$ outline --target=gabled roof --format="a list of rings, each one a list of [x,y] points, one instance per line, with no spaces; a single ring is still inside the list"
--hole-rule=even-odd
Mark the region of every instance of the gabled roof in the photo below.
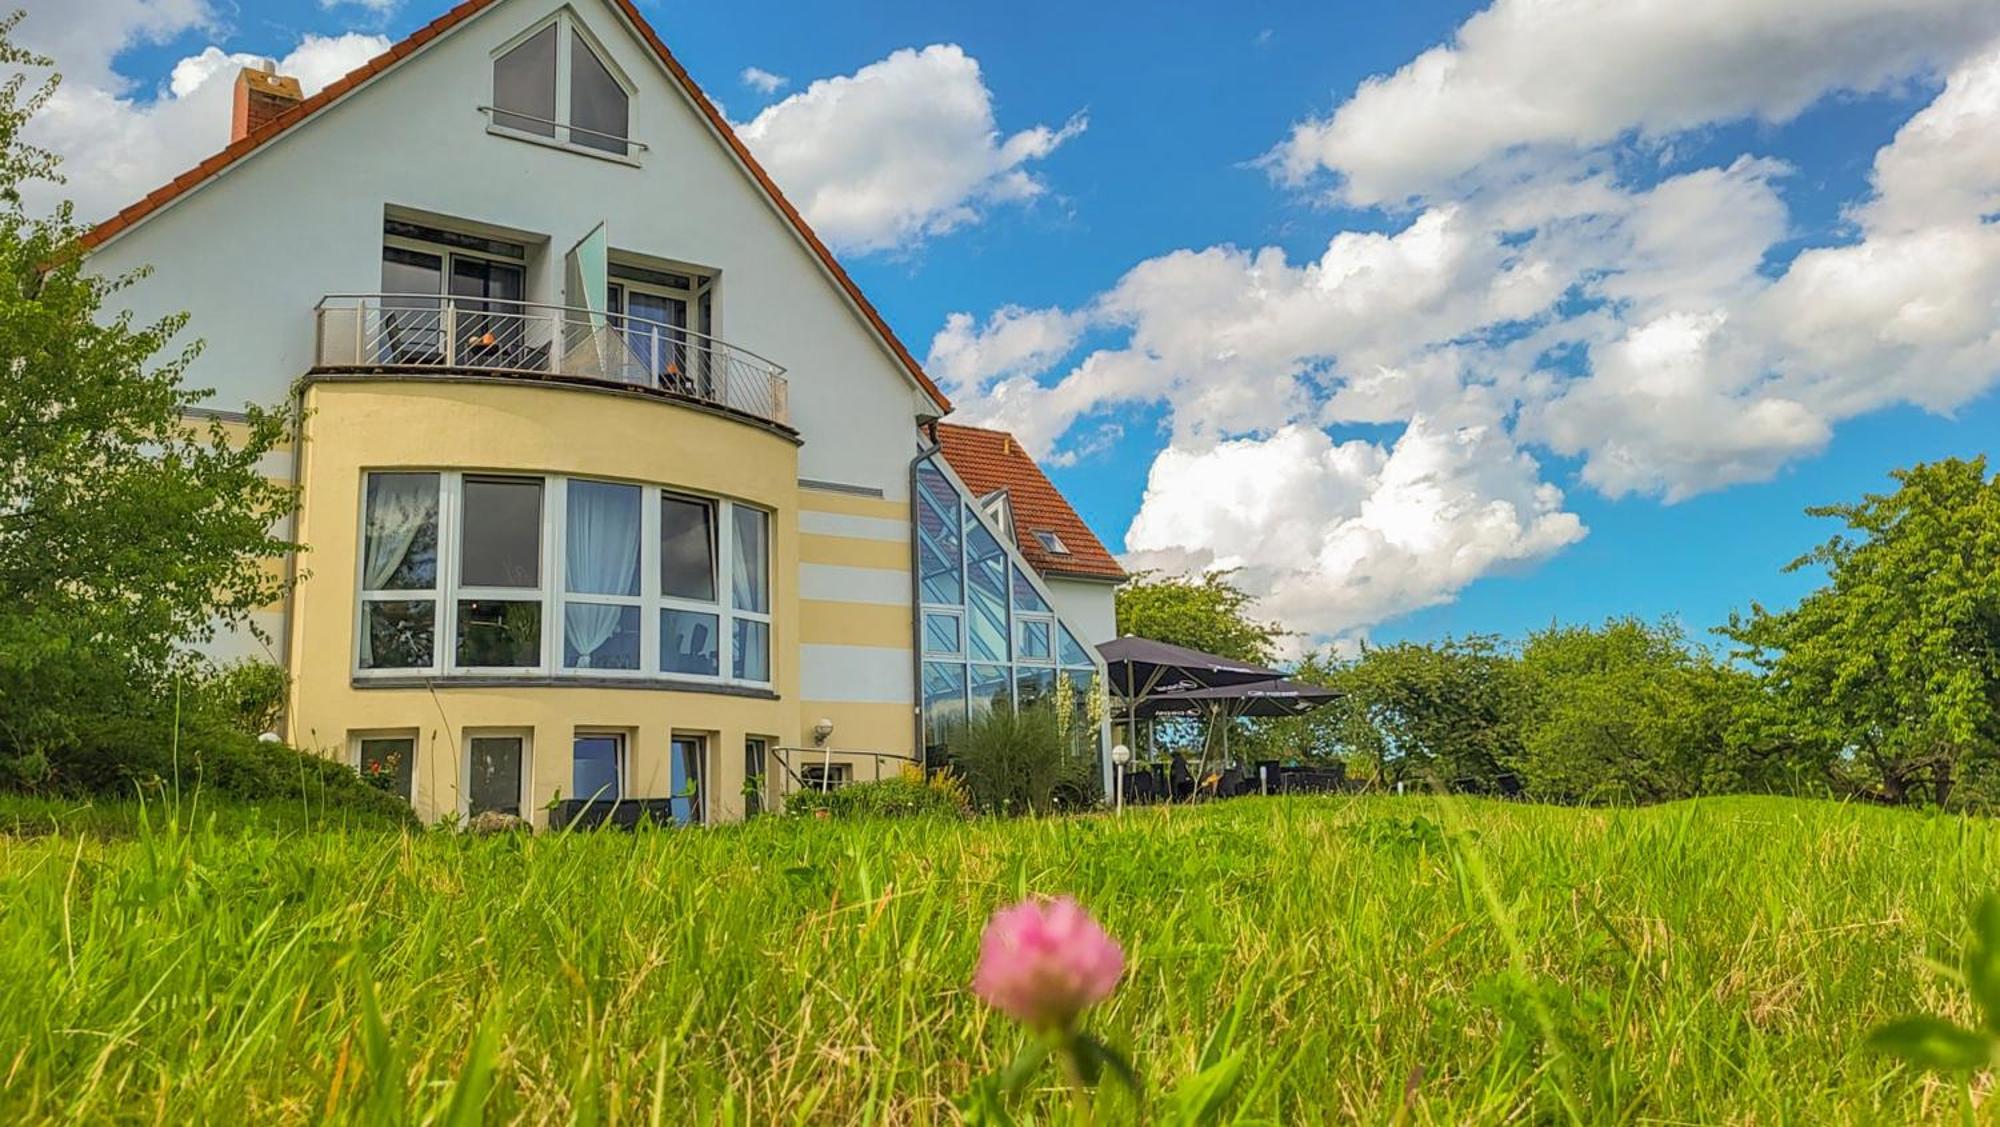
[[[380,54],[143,198],[85,233],[81,241],[86,252],[95,249],[259,149],[280,134],[320,112],[499,0],[465,0]],[[950,403],[794,206],[789,201],[630,0],[608,0],[620,10],[782,214],[941,413],[950,412]]]
[[[1127,574],[1014,437],[1004,431],[940,423],[937,428],[942,454],[954,472],[977,497],[1004,490],[1012,513],[1015,538],[1020,555],[1042,575],[1123,581]],[[1069,552],[1054,553],[1036,536],[1037,532],[1054,533]]]

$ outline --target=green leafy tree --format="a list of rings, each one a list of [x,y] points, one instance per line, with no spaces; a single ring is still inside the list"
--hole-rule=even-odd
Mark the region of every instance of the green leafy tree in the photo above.
[[[1318,746],[1334,745],[1341,748],[1351,776],[1386,787],[1404,781],[1484,792],[1511,790],[1510,764],[1518,746],[1510,704],[1514,662],[1496,637],[1475,636],[1426,644],[1405,642],[1383,647],[1366,647],[1354,661],[1326,669],[1320,680],[1340,693],[1336,701],[1304,721]]]
[[[1984,458],[1946,460],[1896,472],[1894,492],[1867,495],[1858,503],[1808,509],[1811,515],[1838,518],[1846,529],[1791,564],[1788,570],[1823,569],[1828,581],[1789,610],[1774,613],[1756,605],[1748,615],[1734,615],[1724,632],[1741,645],[1741,655],[1763,670],[1773,697],[1770,708],[1745,714],[1744,726],[1772,755],[1818,766],[1835,782],[1891,802],[1949,802],[1960,779],[1991,774],[2000,737],[2000,482],[1988,476]]]
[[[1521,652],[1514,700],[1520,746],[1516,764],[1526,790],[1538,797],[1567,801],[1664,801],[1707,792],[1742,789],[1753,780],[1733,758],[1729,736],[1731,719],[1756,693],[1755,681],[1744,671],[1728,668],[1691,642],[1672,621],[1652,624],[1627,617],[1600,626],[1554,626],[1531,635]]]
[[[1283,631],[1250,616],[1252,597],[1232,583],[1227,572],[1209,572],[1199,576],[1162,576],[1154,572],[1141,572],[1116,590],[1116,624],[1119,635],[1143,637],[1252,663],[1270,664]]]
[[[287,419],[253,407],[236,438],[217,423],[196,425],[189,414],[210,396],[182,381],[199,345],[164,353],[185,325],[184,316],[139,325],[127,314],[107,314],[107,298],[141,281],[142,273],[106,279],[89,273],[79,240],[84,231],[66,204],[47,217],[27,214],[19,190],[29,181],[58,179],[55,158],[20,141],[22,127],[51,97],[57,78],[31,87],[28,70],[51,65],[10,42],[19,14],[0,22],[0,63],[15,75],[0,86],[0,363],[0,600],[0,765],[24,782],[49,774],[49,753],[74,742],[78,725],[109,713],[158,709],[175,674],[194,670],[188,647],[226,626],[246,625],[251,611],[282,593],[276,560],[292,546],[271,530],[292,503],[289,488],[264,479],[258,462],[287,436]]]

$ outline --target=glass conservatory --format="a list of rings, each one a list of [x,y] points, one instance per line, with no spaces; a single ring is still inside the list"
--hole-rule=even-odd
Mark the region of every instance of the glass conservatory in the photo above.
[[[995,707],[1013,707],[1055,695],[1058,677],[1070,680],[1080,709],[1102,665],[1096,654],[1056,612],[1039,578],[983,514],[982,508],[938,455],[918,465],[916,511],[921,599],[922,699],[926,758],[934,763],[942,752],[945,734],[972,714]]]

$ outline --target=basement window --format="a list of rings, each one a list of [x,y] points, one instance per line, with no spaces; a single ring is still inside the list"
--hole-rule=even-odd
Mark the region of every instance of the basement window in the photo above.
[[[630,81],[619,72],[600,43],[566,10],[507,44],[494,55],[492,101],[488,109],[491,131],[622,158],[643,147],[630,140],[631,101],[635,91]]]

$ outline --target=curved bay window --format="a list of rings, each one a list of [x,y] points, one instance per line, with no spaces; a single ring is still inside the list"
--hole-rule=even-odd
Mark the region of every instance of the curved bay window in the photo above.
[[[935,763],[951,730],[971,716],[994,707],[1012,707],[1054,697],[1058,676],[1069,679],[1082,702],[1099,667],[1095,654],[1060,618],[1031,571],[984,519],[978,505],[935,456],[919,465],[914,514],[918,544],[919,585],[923,604],[919,625],[919,642],[923,652],[923,707],[926,756]]]
[[[368,473],[363,503],[355,672],[358,679],[420,676],[659,678],[768,688],[772,681],[770,513],[740,502],[677,492],[668,487],[560,476],[438,472],[387,471]]]

